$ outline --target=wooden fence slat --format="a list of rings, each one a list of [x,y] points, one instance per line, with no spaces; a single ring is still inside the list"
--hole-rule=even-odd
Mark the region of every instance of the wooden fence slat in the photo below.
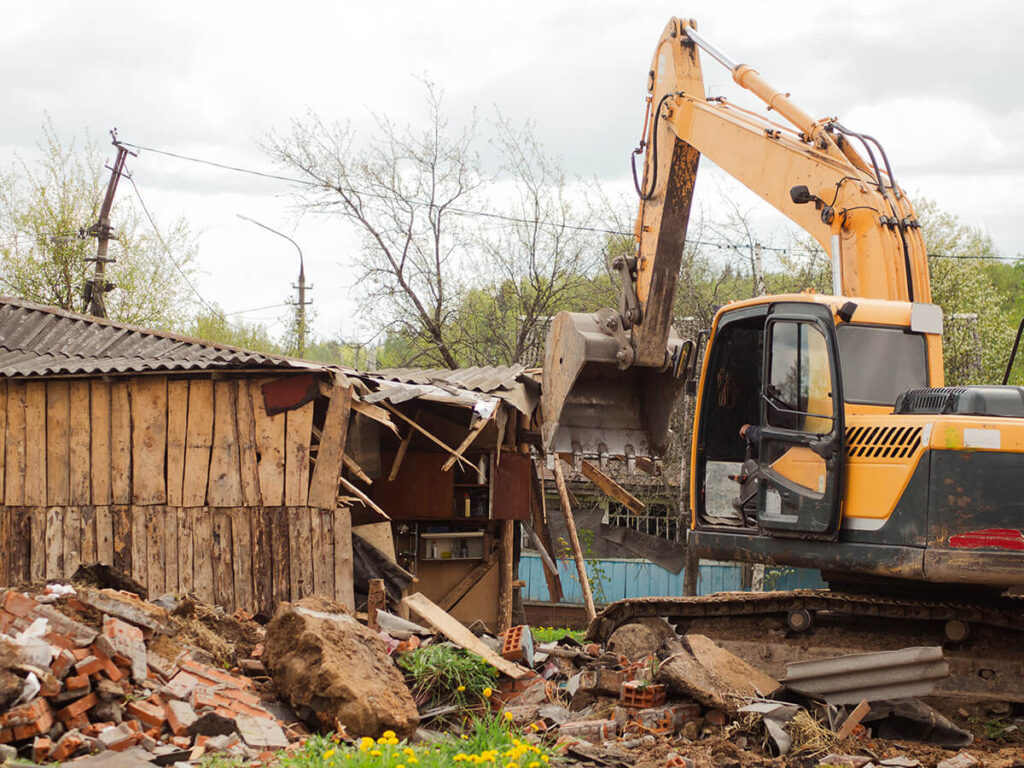
[[[255,614],[266,620],[272,615],[274,607],[273,582],[274,559],[271,545],[272,527],[272,509],[265,507],[257,507],[250,510],[251,516],[252,570],[254,592]]]
[[[214,565],[213,550],[214,546],[213,511],[209,508],[204,507],[191,510],[194,514],[193,537],[193,560],[195,592],[200,599],[211,604],[215,603],[214,582]]]
[[[214,403],[213,398],[213,382],[205,379],[196,379],[189,382],[188,416],[187,420],[185,464],[182,499],[183,507],[200,507],[205,505],[213,434]],[[212,599],[212,595],[203,599]]]
[[[167,385],[167,456],[166,461],[167,505],[173,507],[180,507],[183,503],[183,480],[184,476],[189,384],[187,379],[169,379]]]
[[[177,548],[179,591],[185,594],[194,593],[195,589],[193,566],[193,537],[194,509],[184,508],[179,508],[172,510],[177,522]]]
[[[130,507],[123,505],[111,505],[110,510],[112,538],[111,557],[114,568],[124,574],[133,574],[132,551],[132,520]]]
[[[130,380],[132,416],[132,449],[133,459],[132,504],[166,504],[165,459],[167,448],[167,378],[160,376],[135,377]]]
[[[91,564],[97,562],[98,558],[97,529],[95,508],[90,505],[81,506],[81,526],[82,530],[81,547],[81,563],[86,564]]]
[[[62,578],[70,578],[81,564],[83,529],[81,511],[77,506],[68,506],[63,509],[63,523],[64,527],[63,540]]]
[[[237,414],[237,443],[239,456],[242,502],[246,507],[255,508],[262,504],[257,463],[256,432],[252,401],[247,380],[242,379],[235,381],[236,391],[235,395]]]
[[[226,612],[233,613],[235,609],[233,561],[232,554],[232,532],[231,519],[227,510],[219,508],[213,508],[213,550],[214,604],[223,607]]]
[[[291,410],[286,413],[285,479],[285,505],[290,506],[306,506],[308,498],[310,459],[309,451],[312,433],[313,402],[309,402],[300,408]]]
[[[96,546],[96,557],[97,561],[110,566],[114,566],[114,551],[113,518],[110,505],[94,506],[95,514]]]
[[[46,443],[46,482],[47,504],[51,506],[67,506],[70,498],[70,413],[69,409],[70,389],[68,380],[51,380],[46,383],[46,413],[45,432],[39,436]]]
[[[7,414],[6,423],[5,459],[6,477],[4,492],[5,505],[12,507],[24,505],[24,489],[26,453],[25,431],[26,423],[26,404],[25,385],[21,382],[9,382],[6,407]]]
[[[281,603],[291,600],[290,529],[289,524],[290,514],[288,509],[284,507],[272,507],[271,512],[271,533],[270,542],[272,553],[272,601],[275,609]]]
[[[231,541],[234,584],[234,596],[236,609],[241,609],[250,613],[255,613],[253,582],[253,550],[251,536],[250,514],[254,511],[249,508],[239,507],[228,510],[231,521]]]
[[[45,571],[44,575],[47,580],[64,578],[63,566],[64,560],[64,508],[55,506],[45,509]]]
[[[316,595],[333,598],[335,593],[334,584],[334,555],[333,548],[334,530],[333,511],[315,507],[311,507],[311,542],[313,573],[313,589]]]
[[[7,399],[7,381],[0,381],[0,499],[4,499],[5,470],[6,468]],[[0,564],[0,577],[4,572],[4,566]],[[10,583],[12,582],[6,581],[3,583]]]
[[[129,390],[126,381],[113,381],[110,388],[110,476],[111,500],[114,504],[127,505],[131,503],[132,493],[131,415]]]
[[[111,502],[111,456],[110,413],[111,390],[110,383],[93,378],[90,382],[91,406],[91,469],[92,503],[97,506],[108,506]]]
[[[297,508],[291,507],[285,507],[287,526],[287,539],[289,570],[288,574],[289,580],[288,601],[295,601],[304,596],[300,591],[301,573],[301,553],[299,549],[299,525]]]
[[[84,379],[70,381],[69,405],[70,415],[70,467],[70,504],[79,506],[91,504],[91,464],[90,425],[91,405],[89,380]]]
[[[333,548],[334,564],[335,599],[354,613],[355,607],[353,568],[351,513],[349,507],[339,507],[334,510]]]
[[[16,582],[12,576],[12,562],[13,558],[12,547],[13,510],[6,506],[0,506],[0,587],[12,586]]]
[[[350,386],[336,386],[332,390],[319,445],[316,464],[310,485],[309,498],[310,506],[322,509],[332,510],[337,506],[338,488],[338,480],[343,467],[343,459],[350,415],[352,391]]]
[[[262,503],[268,506],[279,506],[284,505],[285,451],[286,413],[280,413],[273,416],[267,415],[260,381],[250,381],[249,388],[255,424],[255,439],[259,458],[257,467]]]
[[[24,499],[27,506],[45,507],[47,478],[46,465],[46,397],[45,382],[27,382],[25,390],[25,431],[26,437]]]
[[[30,509],[21,506],[11,508],[12,514],[11,568],[12,574],[11,585],[30,581],[32,577],[31,567],[32,553],[32,515]]]
[[[312,516],[313,510],[308,507],[298,507],[296,510],[299,562],[298,584],[300,593],[303,597],[313,595],[315,584],[313,573],[312,526]]]
[[[160,511],[164,533],[164,591],[171,594],[178,594],[180,590],[179,573],[178,540],[178,529],[177,508],[163,507]]]
[[[215,507],[226,507],[241,506],[242,497],[237,430],[236,399],[237,390],[234,381],[216,381],[214,385],[214,414],[213,447],[210,461],[209,480],[207,495],[208,503]]]
[[[149,584],[149,574],[148,551],[149,547],[146,514],[146,508],[139,506],[130,507],[131,530],[132,578],[145,587],[152,597],[156,597],[158,593],[151,590]]]
[[[167,593],[165,573],[166,566],[165,545],[166,527],[162,507],[148,505],[141,508],[145,519],[147,543],[146,556],[147,587],[151,598]]]

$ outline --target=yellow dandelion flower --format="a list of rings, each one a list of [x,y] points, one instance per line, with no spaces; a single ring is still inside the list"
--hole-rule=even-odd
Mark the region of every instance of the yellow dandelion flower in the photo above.
[[[419,762],[417,757],[414,755],[410,756],[409,755],[408,762],[411,764],[416,764]]]
[[[513,721],[514,717],[512,713],[508,711],[507,710],[504,714],[505,719],[509,721]]]
[[[464,685],[460,685],[457,687],[457,691],[459,692],[463,692],[466,690],[466,686]]]
[[[528,763],[528,768],[540,768],[540,762],[535,761]]]
[[[388,745],[393,746],[398,744],[399,740],[395,737],[391,737],[386,739],[385,743]]]
[[[461,734],[460,737],[460,739],[464,740],[468,740],[470,738],[465,734]]]
[[[492,694],[493,692],[491,688],[489,687],[485,687],[482,692],[482,694],[485,698],[489,698]]]
[[[543,755],[542,754],[541,759],[544,763],[549,763],[550,759],[548,755]]]
[[[336,750],[332,748],[324,752],[323,757],[325,759],[330,759],[336,752]]]
[[[404,764],[399,764],[394,767],[396,768],[405,768]]]
[[[374,757],[380,757],[382,754],[380,750],[378,750],[374,749],[369,752],[370,755]]]
[[[513,762],[509,762],[505,767],[506,768],[518,768],[517,764]]]
[[[382,735],[383,738],[388,739],[396,737],[396,733],[392,730],[385,730]]]

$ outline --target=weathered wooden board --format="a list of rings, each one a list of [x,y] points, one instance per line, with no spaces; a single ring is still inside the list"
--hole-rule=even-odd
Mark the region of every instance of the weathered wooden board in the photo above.
[[[0,381],[0,499],[4,499],[4,486],[6,462],[6,443],[7,399],[7,381]],[[4,565],[0,565],[0,575],[5,573]]]
[[[252,400],[249,389],[249,382],[243,378],[234,382],[236,390],[237,443],[240,469],[242,500],[244,506],[253,508],[262,505],[257,462],[256,429]]]
[[[308,498],[310,459],[309,450],[312,432],[313,402],[309,402],[300,408],[286,412],[285,506],[306,506]]]
[[[45,432],[37,433],[46,445],[46,504],[53,506],[67,506],[70,498],[70,439],[69,382],[65,380],[51,380],[46,383],[46,411]],[[30,440],[34,433],[29,433]]]
[[[309,503],[311,507],[323,509],[333,509],[337,505],[338,487],[338,479],[341,473],[352,399],[352,390],[350,386],[333,386],[321,436],[315,465],[309,491]]]
[[[296,530],[298,557],[298,588],[300,597],[305,597],[313,594],[315,583],[313,573],[312,531],[312,510],[308,507],[297,507],[292,510],[297,522]]]
[[[63,523],[64,527],[63,542],[62,576],[69,579],[82,563],[82,549],[83,529],[81,511],[77,506],[68,506],[63,509]]]
[[[187,507],[202,507],[206,502],[206,498],[213,433],[214,402],[212,381],[202,379],[196,379],[189,382],[189,391],[185,462],[183,485],[183,505]]]
[[[179,588],[181,592],[188,594],[195,592],[194,568],[194,523],[196,511],[194,508],[179,508],[175,510],[178,523],[178,543],[177,548],[178,562]]]
[[[113,565],[115,569],[125,574],[133,574],[132,551],[132,520],[130,507],[118,504],[110,507],[112,526],[112,555]]]
[[[227,510],[231,521],[232,551],[232,560],[234,583],[234,599],[236,607],[251,613],[255,612],[253,585],[253,552],[250,519],[253,510],[242,507]]]
[[[352,537],[351,513],[349,507],[337,507],[334,512],[333,551],[334,557],[334,571],[335,599],[351,611],[355,612],[355,604],[353,574]]]
[[[70,381],[69,401],[70,419],[70,504],[75,505],[88,505],[92,503],[91,490],[91,409],[90,382],[84,378]]]
[[[221,507],[239,506],[243,503],[238,448],[236,402],[237,389],[234,381],[216,381],[214,385],[214,422],[213,445],[210,463],[207,499],[210,506]]]
[[[289,522],[291,516],[286,507],[270,507],[271,522],[272,580],[272,590],[273,600],[275,604],[292,600],[291,593],[291,552]]]
[[[111,507],[107,505],[94,507],[95,513],[96,539],[96,555],[98,561],[110,566],[114,566],[114,546],[113,517]]]
[[[214,585],[214,604],[222,607],[229,613],[233,613],[235,608],[233,563],[232,556],[232,532],[231,519],[227,510],[218,508],[211,508],[213,523],[213,542],[212,553]]]
[[[27,382],[25,389],[25,435],[26,433],[24,500],[27,506],[45,507],[47,478],[46,465],[47,444],[45,439],[46,429],[46,391],[44,382]]]
[[[178,508],[168,507],[160,507],[164,536],[164,588],[167,593],[175,594],[180,592],[178,546],[178,525],[177,514]]]
[[[95,379],[90,381],[91,407],[91,430],[90,434],[91,450],[91,502],[97,506],[108,506],[111,502],[111,473],[110,406],[111,396],[110,383]]]
[[[26,399],[24,382],[9,382],[8,387],[6,407],[6,433],[5,456],[6,477],[4,489],[4,499],[7,506],[14,507],[24,505],[24,491],[26,452],[25,434],[26,418]]]
[[[381,522],[352,526],[352,533],[359,536],[382,553],[392,562],[397,562],[392,526],[390,522]]]
[[[262,503],[268,506],[280,506],[284,504],[285,442],[286,414],[282,413],[270,416],[266,412],[260,381],[251,381],[249,385],[250,401],[252,405],[255,425],[255,439],[259,457],[257,468],[259,480]]]
[[[64,507],[50,507],[45,510],[45,548],[44,552],[45,568],[44,575],[47,580],[64,578]]]
[[[82,536],[81,543],[81,562],[84,564],[90,564],[98,561],[97,531],[95,509],[92,505],[81,506],[81,516]]]
[[[273,584],[274,557],[271,543],[273,510],[265,506],[249,509],[251,516],[252,555],[252,565],[255,611],[257,615],[266,619],[271,616],[274,603]]]
[[[32,522],[31,510],[23,506],[11,507],[12,519],[12,534],[11,551],[12,585],[30,581],[32,577],[31,568]]]
[[[131,416],[129,392],[127,383],[123,381],[113,381],[110,386],[110,486],[111,502],[120,505],[127,505],[131,503],[132,466],[131,437]]]
[[[334,583],[334,550],[333,511],[311,507],[312,558],[313,570],[313,590],[315,594],[327,597],[334,598],[335,594]]]
[[[0,556],[0,585],[10,586],[15,583],[11,575],[11,544],[12,510],[6,506],[0,506]]]
[[[151,591],[149,585],[149,568],[148,551],[149,547],[146,514],[146,508],[141,506],[132,506],[130,510],[131,529],[132,577],[149,590],[152,597],[158,596],[159,592]]]
[[[135,505],[166,504],[165,461],[167,446],[167,379],[161,376],[137,376],[130,380],[132,416],[132,437],[133,469],[132,498]]]
[[[166,567],[165,524],[162,507],[151,505],[146,505],[141,508],[145,520],[147,541],[146,556],[147,585],[151,597],[156,597],[166,592]]]
[[[170,508],[183,506],[183,487],[188,410],[189,381],[184,379],[170,379],[167,383],[167,450],[166,463],[167,503]]]
[[[288,574],[288,601],[299,600],[302,596],[300,589],[300,564],[301,554],[299,548],[299,523],[295,507],[285,507],[284,511],[287,529],[286,540],[287,544],[289,569]]]
[[[194,514],[193,559],[195,592],[200,599],[211,604],[215,601],[214,586],[214,560],[213,555],[214,539],[213,512],[209,508],[204,507],[191,510]]]

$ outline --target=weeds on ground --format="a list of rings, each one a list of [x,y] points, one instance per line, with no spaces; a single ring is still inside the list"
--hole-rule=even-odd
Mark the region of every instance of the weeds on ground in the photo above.
[[[585,631],[566,628],[546,627],[539,627],[531,626],[531,630],[535,644],[544,643],[557,641],[568,636],[580,643],[584,641]]]
[[[405,671],[412,693],[418,699],[427,695],[434,704],[450,704],[461,706],[481,704],[489,698],[498,676],[497,670],[477,656],[449,645],[433,645],[415,649],[400,655],[397,663]]]
[[[439,768],[463,764],[493,768],[546,768],[558,754],[546,746],[526,743],[522,732],[514,727],[501,715],[487,715],[467,720],[465,733],[438,741],[412,745],[398,739],[393,731],[386,731],[380,739],[362,738],[355,745],[337,744],[329,736],[312,736],[301,750],[292,754],[280,754],[280,768],[365,768],[380,766],[392,768]]]

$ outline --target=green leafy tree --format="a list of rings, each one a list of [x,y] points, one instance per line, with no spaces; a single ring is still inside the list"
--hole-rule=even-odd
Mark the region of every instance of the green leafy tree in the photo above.
[[[196,314],[187,327],[187,334],[200,340],[271,354],[284,354],[284,351],[269,333],[263,324],[247,324],[243,322],[230,322],[217,305],[212,306]]]
[[[86,259],[96,254],[96,241],[83,233],[97,221],[109,174],[104,165],[104,154],[97,142],[86,136],[62,140],[48,116],[42,124],[43,137],[34,160],[16,155],[9,169],[0,170],[0,285],[6,294],[74,311],[85,311],[81,290],[93,267]],[[108,254],[117,260],[107,265],[106,278],[117,286],[106,297],[109,318],[126,323],[167,329],[184,327],[193,307],[188,279],[194,271],[197,242],[183,219],[162,227],[163,244],[127,196],[119,192],[111,216],[116,238]]]

